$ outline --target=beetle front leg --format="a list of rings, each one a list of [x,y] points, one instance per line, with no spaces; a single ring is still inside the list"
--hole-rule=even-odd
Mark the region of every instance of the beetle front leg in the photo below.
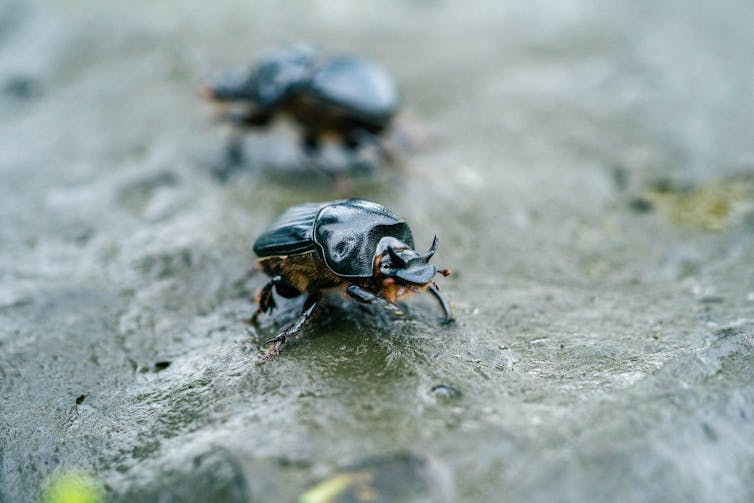
[[[266,126],[271,122],[272,116],[266,112],[258,112],[251,111],[244,113],[226,112],[219,117],[219,120],[229,125],[230,129],[226,143],[225,154],[225,164],[215,170],[215,175],[222,181],[227,181],[234,172],[242,168],[245,160],[243,148],[244,138],[246,129]]]
[[[281,352],[288,339],[295,339],[299,337],[306,324],[319,314],[323,296],[320,292],[316,292],[309,295],[304,304],[302,312],[297,319],[290,323],[279,332],[275,337],[265,341],[265,345],[269,344],[269,346],[263,355],[256,363],[258,366],[269,362],[275,359]]]
[[[400,307],[393,303],[379,296],[367,291],[362,288],[355,285],[351,285],[346,288],[346,293],[352,298],[360,303],[371,304],[377,304],[389,310],[397,316],[401,316],[404,314]]]
[[[429,286],[428,290],[436,299],[440,305],[444,315],[444,322],[448,323],[453,320],[453,316],[448,302],[439,290],[439,288],[434,284]]]

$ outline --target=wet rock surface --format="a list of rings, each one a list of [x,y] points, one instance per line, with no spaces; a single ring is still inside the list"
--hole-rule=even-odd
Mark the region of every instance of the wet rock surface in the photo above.
[[[65,469],[85,470],[101,483],[110,501],[177,501],[198,494],[206,501],[296,501],[317,485],[361,465],[389,474],[393,462],[403,463],[418,498],[439,493],[453,501],[751,501],[754,497],[754,228],[752,184],[754,105],[750,3],[742,1],[696,7],[675,2],[601,3],[573,2],[536,10],[527,2],[473,4],[394,2],[361,7],[346,2],[320,3],[176,2],[0,2],[0,502],[37,501],[48,478]],[[267,48],[301,39],[332,52],[345,49],[380,61],[399,81],[405,105],[400,124],[425,140],[405,157],[404,167],[336,188],[328,177],[291,168],[295,140],[284,126],[246,138],[246,166],[223,184],[212,174],[223,157],[224,132],[195,94],[198,83],[220,69],[245,66]],[[291,204],[348,196],[375,199],[408,218],[418,244],[441,238],[435,263],[455,271],[440,284],[454,305],[457,322],[443,327],[431,299],[411,299],[403,320],[336,300],[325,315],[272,365],[253,366],[261,344],[298,311],[300,302],[282,301],[275,315],[249,327],[253,296],[265,278],[247,273],[252,264],[251,243],[275,215]]]

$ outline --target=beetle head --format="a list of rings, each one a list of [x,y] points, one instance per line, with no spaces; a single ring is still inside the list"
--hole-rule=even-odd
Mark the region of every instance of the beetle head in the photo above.
[[[400,283],[423,286],[429,284],[438,271],[429,261],[437,249],[438,245],[437,237],[435,237],[431,246],[427,253],[423,255],[412,249],[398,239],[388,236],[381,239],[378,244],[375,257],[380,259],[378,263],[379,270],[374,272],[382,276],[396,280]]]
[[[208,83],[203,85],[199,91],[202,96],[207,99],[216,102],[249,101],[253,99],[250,87],[248,84],[248,77],[246,73],[237,71],[232,71],[222,74]]]
[[[263,108],[275,105],[292,90],[308,81],[315,59],[314,51],[306,45],[295,45],[283,49],[279,49],[270,53],[248,72],[227,72],[201,88],[200,93],[206,98],[213,101],[222,103],[243,101],[252,102]]]

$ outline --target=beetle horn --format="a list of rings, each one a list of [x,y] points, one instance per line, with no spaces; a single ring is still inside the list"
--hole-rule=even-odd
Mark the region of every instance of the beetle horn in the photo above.
[[[391,245],[386,248],[391,259],[392,264],[397,267],[405,267],[406,263],[397,253]]]
[[[422,260],[426,262],[428,262],[438,249],[439,241],[436,235],[435,235],[431,246],[426,254],[422,256]]]

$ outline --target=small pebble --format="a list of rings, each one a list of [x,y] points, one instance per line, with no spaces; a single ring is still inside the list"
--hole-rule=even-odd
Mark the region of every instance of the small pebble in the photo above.
[[[449,400],[457,398],[461,396],[461,392],[457,389],[451,386],[443,384],[439,384],[432,387],[431,390],[432,395],[439,399],[444,400]]]

